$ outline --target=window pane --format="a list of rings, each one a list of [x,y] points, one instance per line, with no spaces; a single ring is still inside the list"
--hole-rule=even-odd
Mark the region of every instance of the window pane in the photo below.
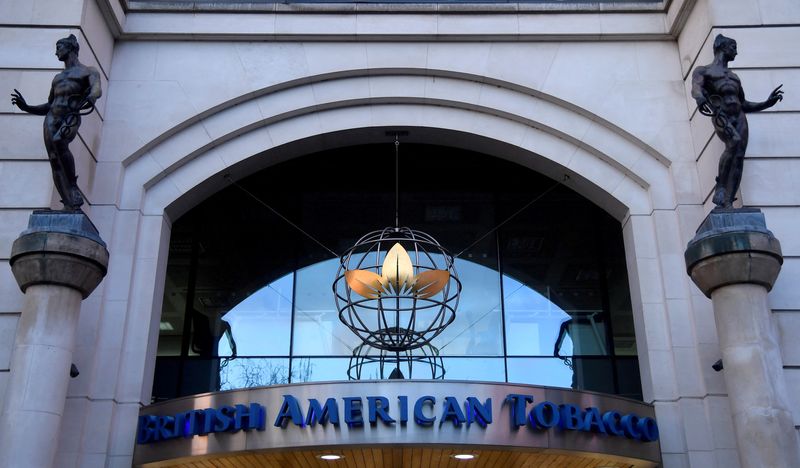
[[[222,317],[226,329],[218,342],[218,356],[244,356],[289,355],[293,275],[289,274],[262,288],[241,302]]]
[[[469,380],[499,382],[505,382],[505,372],[503,358],[462,358],[451,357],[444,358],[445,380]]]
[[[294,335],[293,354],[298,355],[351,355],[354,347],[361,343],[359,338],[339,320],[331,287],[339,265],[338,259],[330,259],[297,271],[296,301]]]
[[[573,388],[574,380],[574,372],[567,364],[564,360],[557,358],[508,358],[508,381],[512,383],[520,383],[536,385],[541,385],[565,388]]]
[[[599,358],[508,358],[508,365],[509,382],[577,389],[582,390],[588,390],[606,393],[614,393],[614,377],[610,359]]]
[[[294,358],[292,361],[292,383],[327,381],[335,381],[348,380],[347,371],[350,360],[349,358]]]
[[[228,390],[289,383],[289,358],[278,359],[244,358],[223,359],[219,363],[220,390]]]
[[[220,363],[219,359],[194,358],[183,360],[182,367],[182,384],[180,390],[180,395],[189,395],[210,392],[219,390],[220,386]]]
[[[570,319],[569,315],[548,299],[549,290],[542,294],[520,282],[505,275],[503,279],[504,301],[506,313],[506,334],[508,355],[554,356],[558,343],[559,354],[569,356],[573,354],[572,337],[562,330],[562,325]]]
[[[642,400],[641,379],[639,369],[638,360],[637,356],[631,357],[619,357],[616,359],[618,387],[617,390],[619,395],[638,400]]]
[[[463,287],[455,319],[433,342],[443,356],[472,355],[503,356],[502,317],[500,294],[500,275],[496,270],[466,259],[457,259],[455,263],[456,271]]]

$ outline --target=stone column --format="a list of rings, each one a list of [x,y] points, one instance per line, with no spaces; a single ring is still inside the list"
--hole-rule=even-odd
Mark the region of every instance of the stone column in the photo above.
[[[739,457],[743,468],[800,467],[800,454],[784,377],[778,336],[767,300],[767,294],[776,280],[783,260],[779,241],[767,230],[763,214],[757,209],[713,210],[702,224],[685,252],[687,270],[693,281],[712,301],[722,356],[723,371],[733,415]]]
[[[81,212],[47,211],[36,211],[30,217],[28,229],[14,242],[10,260],[12,271],[26,297],[18,324],[11,362],[9,380],[0,420],[0,465],[6,468],[52,467],[54,461],[69,380],[81,301],[93,291],[106,274],[109,255],[104,243],[87,217]]]

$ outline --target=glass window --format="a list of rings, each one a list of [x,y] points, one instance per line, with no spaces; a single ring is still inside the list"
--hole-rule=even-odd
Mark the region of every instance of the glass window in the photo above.
[[[338,259],[330,259],[297,271],[296,302],[293,350],[293,354],[300,355],[340,355],[349,356],[360,341],[339,319],[331,287],[334,278],[339,265]]]
[[[219,365],[220,385],[220,390],[227,390],[289,383],[289,359],[239,358],[222,358]]]
[[[445,380],[467,380],[497,382],[506,382],[504,359],[502,358],[445,357],[443,358],[445,370]]]
[[[253,356],[288,355],[290,342],[293,286],[294,274],[289,274],[260,289],[221,317],[227,328],[219,341],[218,356]]]
[[[347,358],[321,358],[301,357],[292,359],[292,383],[307,382],[336,381],[347,380],[347,372],[350,360]]]
[[[503,356],[502,329],[502,313],[500,299],[500,284],[498,272],[480,264],[458,258],[455,263],[455,268],[463,287],[459,302],[455,320],[437,338],[433,344],[438,347],[442,356],[474,355],[495,356]]]
[[[575,388],[575,373],[571,366],[571,362],[567,359],[551,358],[544,357],[540,358],[509,358],[507,363],[508,367],[508,378],[510,382],[549,386],[567,388]]]
[[[405,378],[427,379],[432,376],[429,358],[444,366],[445,379],[527,383],[598,391],[641,398],[641,388],[621,225],[585,198],[543,176],[497,158],[443,146],[403,144],[400,170],[399,224],[427,233],[453,254],[462,289],[454,321],[425,347],[412,351],[414,366],[400,365]],[[153,391],[156,400],[212,391],[296,382],[347,380],[352,354],[363,342],[340,319],[332,288],[340,262],[337,256],[351,247],[360,236],[394,224],[394,184],[394,145],[364,145],[327,151],[278,164],[240,181],[247,193],[234,186],[221,190],[183,215],[172,227]],[[412,324],[409,312],[381,315],[367,310],[356,319],[374,330]],[[379,351],[362,351],[361,379],[387,378],[397,365],[384,362],[382,375]],[[367,270],[380,275],[389,244],[348,268]],[[408,250],[414,264],[440,269],[442,254]],[[419,299],[400,298],[399,305],[418,307],[414,328],[423,330],[435,307],[419,310]],[[348,291],[347,283],[341,280],[336,287]]]
[[[504,301],[506,325],[507,355],[520,355],[553,356],[558,351],[563,355],[573,355],[572,336],[562,332],[562,325],[568,322],[571,317],[559,307],[549,300],[549,289],[545,289],[544,295],[514,279],[504,275],[503,280]]]

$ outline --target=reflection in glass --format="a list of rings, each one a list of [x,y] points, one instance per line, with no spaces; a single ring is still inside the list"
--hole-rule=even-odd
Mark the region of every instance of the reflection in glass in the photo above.
[[[510,382],[549,386],[567,388],[574,388],[574,372],[571,366],[570,360],[555,358],[509,358],[507,363],[508,367],[508,378]]]
[[[264,287],[241,302],[223,316],[222,320],[228,325],[228,331],[219,339],[218,356],[246,356],[287,355],[289,351],[289,342],[291,325],[293,274],[288,274]]]
[[[468,380],[498,382],[506,382],[505,374],[504,363],[503,358],[475,358],[443,357],[445,370],[445,380]]]
[[[338,259],[330,259],[296,271],[297,281],[295,296],[296,302],[294,331],[293,354],[298,355],[338,355],[349,356],[360,341],[339,319],[331,289],[332,282],[335,277],[338,266]]]
[[[561,328],[563,323],[570,320],[570,316],[546,297],[533,289],[514,279],[503,275],[504,304],[506,312],[506,331],[507,351],[508,355],[523,355],[554,356],[558,351],[559,355],[571,356],[573,353],[571,336],[561,336]]]
[[[556,343],[554,355],[558,356],[581,355],[585,356],[598,355],[607,355],[605,321],[602,311],[590,311],[573,311],[571,318],[563,322],[560,327],[558,339]],[[564,349],[563,342],[567,338],[571,340],[571,349]]]
[[[508,358],[508,369],[509,381],[530,384],[595,391],[605,393],[615,393],[614,373],[610,359],[589,357],[555,358]]]
[[[220,390],[227,390],[289,383],[289,359],[240,358],[221,358],[219,364]]]
[[[502,314],[500,306],[500,283],[497,271],[467,260],[456,259],[455,267],[463,286],[455,320],[439,335],[433,344],[438,347],[442,356],[474,355],[503,355],[502,336]]]
[[[328,381],[337,381],[346,380],[349,358],[305,358],[301,357],[292,359],[292,383]],[[374,377],[369,376],[362,379],[370,379]]]

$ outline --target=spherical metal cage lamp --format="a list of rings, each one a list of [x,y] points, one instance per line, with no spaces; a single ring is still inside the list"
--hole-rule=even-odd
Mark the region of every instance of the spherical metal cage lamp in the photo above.
[[[333,285],[333,291],[340,320],[368,346],[391,352],[402,352],[427,345],[454,320],[462,286],[455,269],[453,256],[428,234],[407,228],[391,227],[365,235],[343,254]]]
[[[375,349],[363,343],[355,348],[348,367],[348,376],[349,380],[374,379],[444,379],[445,371],[443,360],[439,355],[438,349],[431,345],[424,345],[418,348],[401,352],[393,352]]]

